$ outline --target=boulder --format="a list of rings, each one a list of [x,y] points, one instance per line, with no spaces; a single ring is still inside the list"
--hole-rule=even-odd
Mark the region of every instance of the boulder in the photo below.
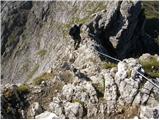
[[[64,119],[65,118],[64,113],[64,107],[63,103],[58,97],[54,97],[53,100],[49,105],[49,107],[50,111],[54,113],[60,117],[60,118]]]
[[[74,103],[67,102],[64,106],[65,114],[66,117],[70,119],[79,119],[83,117],[83,109],[82,105],[78,102],[74,102]]]
[[[62,94],[65,98],[67,101],[76,100],[81,100],[79,101],[84,102],[86,103],[90,101],[90,102],[94,103],[98,102],[96,90],[95,89],[91,83],[86,81],[78,81],[80,82],[75,84],[77,85],[73,85],[76,83],[64,85],[62,90]]]
[[[35,119],[59,119],[59,118],[55,113],[51,113],[51,112],[46,111],[42,113],[36,116],[35,115]]]
[[[154,107],[144,106],[140,106],[140,113],[139,117],[142,119],[158,119],[159,117],[159,107],[158,106]]]

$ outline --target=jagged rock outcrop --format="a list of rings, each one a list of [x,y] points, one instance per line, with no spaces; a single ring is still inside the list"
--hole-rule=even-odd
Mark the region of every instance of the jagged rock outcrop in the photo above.
[[[156,107],[157,107],[158,103],[157,98],[152,99],[152,95],[157,93],[158,88],[154,86],[148,81],[147,81],[144,79],[138,74],[134,71],[141,71],[142,74],[144,74],[144,70],[141,69],[141,65],[137,63],[139,62],[138,61],[132,58],[128,59],[126,59],[121,62],[118,63],[118,69],[114,77],[113,75],[112,77],[111,72],[108,71],[104,72],[105,84],[104,98],[107,102],[107,108],[106,108],[108,113],[112,112],[113,113],[118,111],[124,106],[130,105],[133,106],[142,106],[147,104],[148,105],[152,108],[153,106]],[[140,113],[141,111],[143,115],[144,114],[143,111],[142,112],[140,108]],[[140,116],[140,118],[144,118],[144,116]],[[152,114],[150,117],[154,118]],[[153,88],[157,90],[153,91]],[[148,102],[151,100],[153,102]]]
[[[97,15],[93,21],[89,24],[88,23],[89,31],[90,33],[96,35],[96,36],[95,40],[103,46],[107,51],[110,55],[115,56],[122,59],[128,57],[140,55],[143,53],[151,53],[153,54],[158,53],[158,47],[155,43],[153,39],[147,35],[146,34],[144,30],[145,22],[144,9],[143,11],[141,1],[110,1],[107,6],[107,11],[103,13]]]
[[[44,2],[29,2],[2,2],[2,48],[3,46],[2,55],[2,93],[1,97],[2,111],[2,118],[24,118],[63,119],[100,118],[104,119],[109,118],[158,118],[159,92],[157,88],[137,73],[137,70],[148,77],[154,79],[155,84],[158,84],[158,76],[147,74],[147,69],[143,69],[144,64],[140,61],[145,61],[153,63],[148,65],[153,69],[149,73],[153,73],[159,69],[157,64],[159,60],[157,55],[153,56],[149,54],[145,54],[138,58],[131,58],[125,59],[117,64],[111,61],[103,56],[99,55],[98,50],[116,57],[123,58],[132,56],[146,52],[156,53],[153,49],[157,49],[150,37],[147,37],[143,28],[145,23],[145,17],[141,5],[141,1],[108,1],[100,2],[96,1],[92,2],[88,1],[84,2],[78,1],[61,2],[56,1]],[[68,34],[70,27],[74,24],[79,24],[82,23],[81,36],[81,42],[79,47],[76,51],[73,47],[74,42]],[[4,86],[7,83],[14,83],[14,85]]]
[[[62,118],[60,119],[68,118],[72,119],[81,118],[133,118],[136,116],[139,118],[157,118],[158,114],[158,88],[153,85],[147,81],[134,71],[139,70],[143,74],[145,74],[140,65],[138,60],[132,58],[126,59],[118,63],[117,68],[113,68],[109,70],[103,69],[96,75],[99,82],[92,81],[93,75],[90,81],[75,76],[75,79],[69,83],[65,83],[64,81],[59,79],[55,76],[52,81],[46,81],[41,82],[40,86],[35,86],[31,85],[32,90],[31,92],[23,95],[21,91],[13,92],[12,86],[6,87],[3,93],[2,102],[3,106],[2,107],[2,114],[5,119],[9,112],[4,112],[9,109],[11,114],[10,113],[10,117],[21,118]],[[10,101],[15,100],[14,104]],[[16,87],[16,91],[20,88]],[[21,105],[20,109],[17,105]],[[10,102],[12,106],[9,107]],[[12,111],[18,111],[15,113]],[[149,112],[151,114],[146,114]],[[15,116],[16,114],[20,116]],[[24,104],[24,100],[26,101]],[[100,74],[100,76],[97,75]],[[103,81],[100,80],[103,79]]]

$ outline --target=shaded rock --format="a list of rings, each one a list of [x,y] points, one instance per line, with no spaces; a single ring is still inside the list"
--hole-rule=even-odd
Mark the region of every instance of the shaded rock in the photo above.
[[[14,48],[18,42],[20,38],[20,34],[22,34],[25,25],[27,21],[27,18],[29,11],[32,7],[32,2],[30,1],[23,1],[15,2],[11,1],[7,2],[7,1],[2,4],[2,23],[3,21],[2,28],[2,37],[1,35],[2,41],[2,53],[5,57],[7,54],[7,50],[8,48],[8,52],[12,52],[10,51],[14,49]],[[15,41],[11,44],[9,44],[12,39],[15,39]],[[22,12],[19,12],[20,11]],[[12,35],[12,38],[11,37]]]
[[[2,98],[1,101],[1,106],[2,116],[5,118],[11,119],[12,118],[23,118],[25,117],[24,113],[24,109],[28,106],[28,100],[27,102],[25,94],[21,91],[20,90],[18,86],[16,85],[8,85],[3,89],[1,97]]]
[[[106,49],[107,53],[113,56],[117,56],[118,58],[125,59],[123,58],[139,55],[146,52],[151,53],[158,53],[158,47],[157,45],[151,37],[145,34],[144,29],[145,19],[144,12],[142,8],[142,4],[141,1],[133,1],[135,2],[129,1],[109,1],[107,7],[107,11],[97,15],[93,21],[88,25],[90,29],[90,31],[89,32],[96,35],[95,42],[96,40],[98,44],[99,43]],[[151,50],[150,48],[155,48]],[[147,43],[148,40],[148,45]]]

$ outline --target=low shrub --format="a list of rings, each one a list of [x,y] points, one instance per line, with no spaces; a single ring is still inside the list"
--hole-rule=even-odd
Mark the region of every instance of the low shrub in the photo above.
[[[117,64],[111,63],[103,63],[102,66],[103,69],[110,69],[117,66]]]
[[[47,52],[47,50],[42,49],[44,50],[39,50],[36,54],[40,56],[41,57],[43,57]]]
[[[152,77],[155,77],[153,78],[159,77],[159,63],[156,58],[153,57],[149,60],[144,60],[139,62],[142,64],[142,67],[145,71],[146,72]]]
[[[25,84],[21,84],[23,85],[20,85],[17,89],[20,94],[24,93],[22,94],[26,93],[29,93],[30,89],[29,91],[29,86]]]
[[[42,75],[34,79],[33,82],[34,85],[40,85],[42,81],[51,80],[53,78],[53,74],[51,73],[43,73]]]

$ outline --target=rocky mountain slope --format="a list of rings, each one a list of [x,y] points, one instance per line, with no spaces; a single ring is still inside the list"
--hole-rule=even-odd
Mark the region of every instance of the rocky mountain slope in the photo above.
[[[141,73],[154,80],[155,84],[158,84],[158,76],[159,60],[158,53],[158,46],[155,41],[157,29],[150,35],[146,29],[148,17],[146,13],[146,9],[142,9],[148,4],[137,1],[115,1],[97,2],[85,1],[86,2],[76,1],[69,2],[63,1],[37,2],[1,2],[1,12],[2,16],[1,21],[2,30],[1,36],[2,42],[1,49],[2,61],[2,72],[1,76],[2,88],[1,100],[2,109],[1,113],[3,118],[91,118],[158,118],[159,93],[158,88],[136,73],[138,69]],[[68,34],[69,30],[74,24],[83,24],[81,28],[81,41],[80,46],[76,51],[73,46],[74,42]],[[104,53],[123,60],[117,64],[115,61],[108,59],[98,53],[97,51]],[[137,57],[135,58],[128,58],[130,57]]]

